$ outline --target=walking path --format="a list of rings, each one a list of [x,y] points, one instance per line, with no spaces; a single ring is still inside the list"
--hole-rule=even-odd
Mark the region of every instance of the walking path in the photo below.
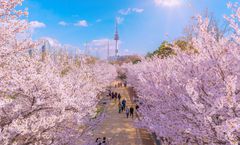
[[[110,144],[111,145],[154,145],[153,141],[150,134],[145,130],[141,129],[137,129],[134,125],[134,120],[135,118],[136,120],[136,116],[134,113],[134,119],[131,118],[126,118],[126,114],[123,111],[120,115],[118,112],[118,100],[111,100],[109,96],[109,102],[106,106],[105,111],[106,115],[105,119],[94,132],[94,134],[95,138],[100,137],[106,137]],[[122,87],[120,88],[116,88],[112,89],[113,92],[117,92],[121,94],[123,100],[124,97],[125,98],[127,102],[127,106],[130,107],[133,105],[130,99],[127,88]]]

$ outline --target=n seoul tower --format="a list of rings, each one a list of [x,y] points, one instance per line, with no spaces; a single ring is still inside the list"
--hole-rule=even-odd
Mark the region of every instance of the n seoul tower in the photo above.
[[[118,22],[116,18],[115,32],[114,38],[115,42],[115,57],[119,56],[118,55],[118,43],[119,39],[118,28]]]

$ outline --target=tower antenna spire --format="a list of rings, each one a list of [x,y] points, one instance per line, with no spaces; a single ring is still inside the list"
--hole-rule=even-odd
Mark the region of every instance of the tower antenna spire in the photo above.
[[[114,37],[115,43],[115,55],[117,58],[118,54],[118,43],[119,39],[118,28],[118,21],[116,17],[115,24],[115,33]]]

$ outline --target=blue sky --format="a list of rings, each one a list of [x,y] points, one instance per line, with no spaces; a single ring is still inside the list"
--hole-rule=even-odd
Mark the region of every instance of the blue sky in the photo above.
[[[98,0],[25,0],[23,6],[28,8],[30,15],[29,13],[28,21],[35,21],[36,28],[33,33],[33,38],[36,39],[46,37],[57,40],[59,43],[72,45],[84,50],[84,44],[87,42],[97,49],[104,49],[106,44],[106,40],[113,39],[114,34],[115,20],[116,16],[121,21],[119,25],[119,30],[121,42],[120,49],[121,54],[140,54],[142,55],[154,50],[160,45],[163,40],[168,40],[170,41],[181,36],[184,27],[189,23],[191,16],[202,12],[207,9],[209,12],[213,12],[217,20],[221,21],[224,14],[229,14],[230,10],[226,6],[227,0],[117,0],[106,0],[102,1]],[[93,53],[98,56],[99,52]],[[231,2],[235,2],[238,0],[231,0]]]

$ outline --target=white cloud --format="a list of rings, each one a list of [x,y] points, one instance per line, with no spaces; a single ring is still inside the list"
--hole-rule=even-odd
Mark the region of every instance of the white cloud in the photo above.
[[[93,40],[90,42],[91,46],[105,46],[109,43],[107,42],[111,40],[107,39],[96,39],[98,40]]]
[[[108,44],[109,42],[110,49],[114,49],[115,47],[115,40],[110,39],[106,38],[101,38],[103,39],[99,39],[93,40],[87,44],[91,47],[89,48],[93,48],[93,49],[97,47],[99,48],[100,47],[106,49],[107,49]],[[121,44],[121,41],[119,41],[119,44]]]
[[[116,17],[116,20],[118,24],[122,24],[124,20],[124,18],[122,17]]]
[[[124,49],[122,53],[124,53],[121,55],[128,55],[130,51],[128,50],[130,49]]]
[[[85,20],[81,20],[79,21],[73,25],[83,27],[88,27],[88,22]]]
[[[140,13],[144,12],[144,9],[138,8],[133,8],[132,11],[138,13]]]
[[[105,38],[100,39],[92,40],[91,42],[87,43],[89,53],[92,53],[90,54],[94,55],[98,54],[98,57],[105,58],[107,57],[108,49],[108,44],[109,46],[109,52],[110,56],[113,56],[115,53],[115,41],[111,39]],[[119,40],[119,47],[122,43],[121,40],[120,42]],[[85,45],[86,47],[86,44]]]
[[[57,40],[53,38],[49,37],[43,37],[39,39],[45,41],[43,42],[48,42],[48,43],[47,47],[50,47],[46,49],[48,49],[53,52],[56,51],[54,52],[61,51],[68,51],[70,53],[75,53],[77,49],[78,50],[80,48],[69,44],[63,44],[61,43]]]
[[[58,24],[62,26],[67,26],[68,24],[68,23],[64,21],[60,21]]]
[[[122,9],[117,12],[122,15],[127,15],[131,13],[131,8],[127,8],[129,9]]]
[[[57,48],[62,48],[63,46],[59,41],[53,38],[49,37],[43,37],[39,40],[43,40],[48,41],[48,42],[50,46],[50,47]]]
[[[30,28],[34,30],[34,29],[39,28],[43,28],[47,26],[43,23],[38,21],[31,21],[30,24]]]
[[[145,10],[144,9],[138,8],[129,8],[127,9],[122,9],[118,11],[119,14],[124,15],[128,15],[132,13],[141,13]]]
[[[155,4],[159,6],[172,7],[178,6],[181,5],[181,0],[154,0]]]

